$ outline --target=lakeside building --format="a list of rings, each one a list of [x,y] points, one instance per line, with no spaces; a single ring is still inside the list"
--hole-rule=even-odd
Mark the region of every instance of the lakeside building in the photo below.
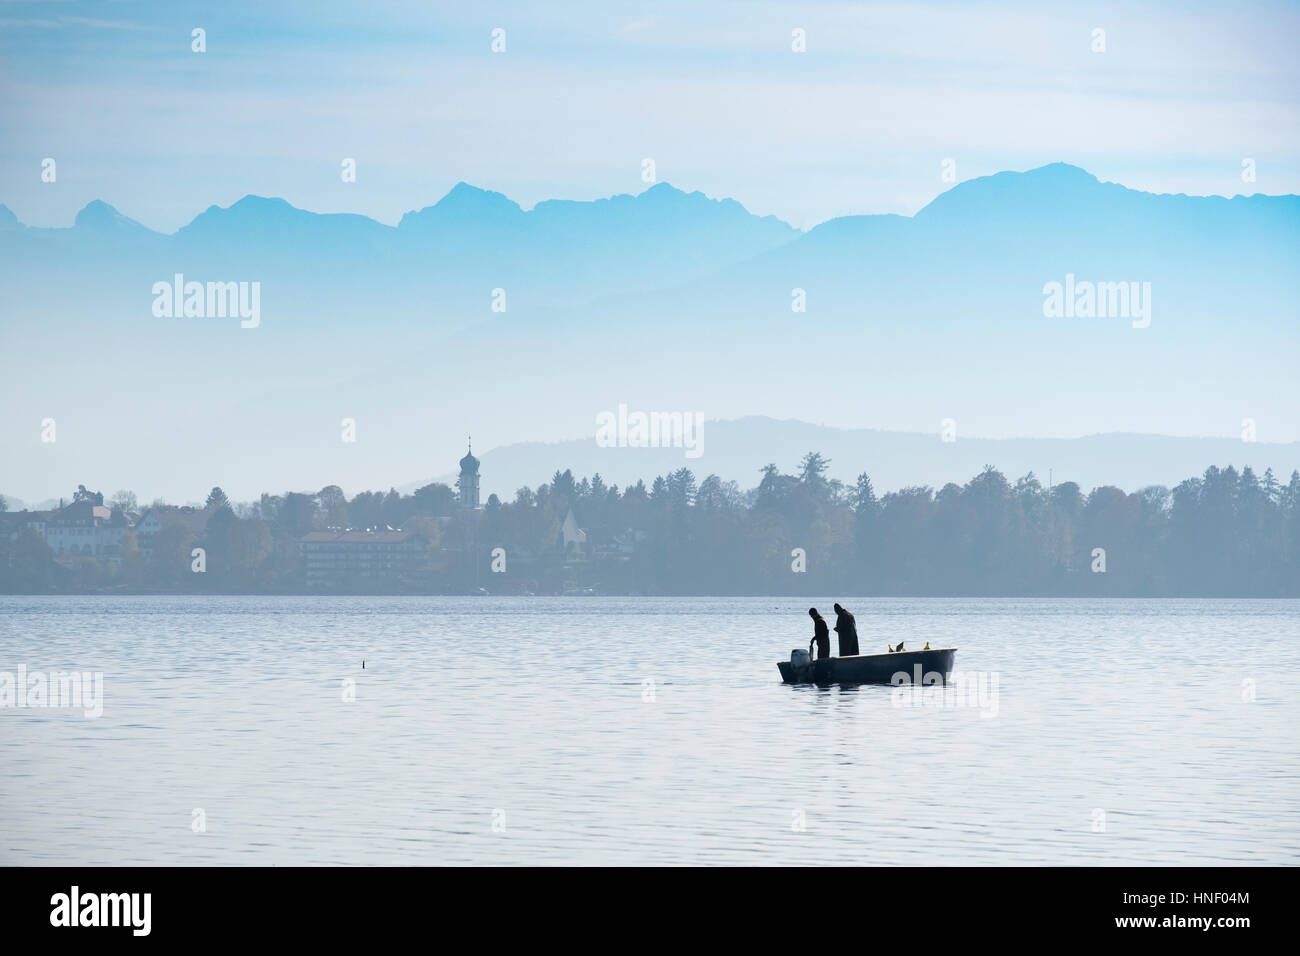
[[[411,583],[431,572],[431,552],[425,540],[413,532],[399,531],[350,531],[314,531],[301,537],[298,543],[305,581],[309,587],[326,587],[358,582],[377,585]]]
[[[579,527],[574,510],[570,507],[560,528],[560,542],[562,550],[567,553],[573,551],[583,551],[586,547],[588,538],[586,530]]]
[[[10,542],[16,541],[23,532],[31,530],[44,541],[46,524],[51,513],[41,511],[7,512],[0,513],[0,530]]]
[[[464,458],[459,461],[460,473],[457,483],[459,507],[467,509],[478,509],[480,505],[480,480],[479,471],[480,461],[472,455],[472,445]]]
[[[168,549],[167,563],[173,563],[177,552],[206,544],[209,523],[218,510],[214,507],[154,505],[138,515],[106,506],[98,493],[86,493],[83,486],[71,504],[47,511],[0,512],[0,560],[6,568],[14,565],[14,545],[24,534],[33,533],[49,548],[49,558],[69,570],[83,568],[91,560],[121,566],[124,541],[133,536],[141,558],[150,566],[158,559],[160,545]],[[380,588],[428,587],[436,576],[447,573],[460,549],[431,546],[423,534],[398,529],[356,530],[338,527],[304,533],[280,522],[274,512],[261,521],[270,532],[270,553],[254,559],[245,570],[254,574],[265,570],[285,581],[297,578],[311,588],[361,586]],[[461,462],[454,501],[440,500],[439,510],[450,505],[462,511],[481,512],[479,461],[470,447]],[[435,542],[453,526],[453,515],[423,515],[436,523],[439,535],[429,534]],[[319,510],[310,518],[319,526],[325,515]],[[144,571],[146,580],[156,572]]]
[[[74,502],[56,511],[47,513],[34,512],[13,532],[14,536],[24,529],[30,529],[41,535],[57,563],[68,564],[83,556],[115,564],[121,562],[121,545],[126,532],[131,529],[130,519],[124,514],[92,501],[85,500]]]
[[[161,509],[157,508],[150,508],[141,515],[134,527],[138,547],[146,560],[153,560],[154,544],[157,536],[167,524],[180,524],[186,528],[194,544],[201,540],[212,512],[211,508],[200,509],[188,506]]]

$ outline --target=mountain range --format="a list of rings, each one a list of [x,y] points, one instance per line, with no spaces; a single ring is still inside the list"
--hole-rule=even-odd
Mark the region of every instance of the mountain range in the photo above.
[[[600,474],[606,483],[625,486],[687,467],[701,480],[710,473],[735,482],[742,491],[757,486],[761,467],[772,462],[784,473],[797,473],[803,454],[815,450],[830,460],[827,476],[851,486],[860,473],[867,473],[880,494],[911,485],[927,485],[937,490],[949,482],[963,484],[992,463],[1012,481],[1033,472],[1043,485],[1073,481],[1086,492],[1108,484],[1132,492],[1151,485],[1174,486],[1186,478],[1199,477],[1208,465],[1250,467],[1261,477],[1269,467],[1283,485],[1300,465],[1300,443],[1243,442],[1240,438],[1175,437],[1133,434],[1104,434],[1065,439],[956,437],[945,442],[939,429],[929,435],[867,429],[843,429],[758,416],[732,421],[706,422],[700,430],[699,459],[686,458],[682,449],[601,447],[591,438],[551,443],[526,442],[493,449],[480,455],[482,487],[508,501],[520,486],[537,487],[557,470],[570,469],[578,479]],[[457,474],[450,471],[398,487],[405,494],[435,479],[454,486]]]
[[[913,216],[844,216],[803,232],[739,205],[659,183],[640,194],[586,202],[548,201],[526,211],[503,195],[464,184],[392,226],[359,215],[310,213],[279,199],[248,196],[228,207],[211,207],[171,235],[155,232],[101,201],[86,205],[70,228],[30,228],[0,206],[0,339],[5,351],[0,487],[39,501],[82,482],[186,500],[219,483],[238,498],[283,488],[380,487],[451,471],[469,433],[485,448],[590,437],[596,416],[623,403],[646,410],[693,411],[714,422],[767,417],[930,436],[950,417],[961,435],[1077,436],[1103,433],[1237,436],[1248,419],[1264,443],[1299,439],[1300,196],[1160,196],[1102,182],[1078,167],[1056,164],[957,183]],[[155,316],[153,288],[179,273],[188,281],[259,283],[262,320],[253,330],[227,318]],[[1046,289],[1115,283],[1144,289],[1149,318],[1049,315]],[[933,482],[935,476],[918,462],[914,478],[899,468],[899,483]],[[344,418],[356,421],[357,443],[339,441]],[[58,442],[41,441],[44,420],[58,422]]]

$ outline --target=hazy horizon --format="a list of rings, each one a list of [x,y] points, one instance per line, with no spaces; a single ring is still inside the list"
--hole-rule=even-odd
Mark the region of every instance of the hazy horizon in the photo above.
[[[1295,3],[1249,3],[1225,17],[1209,2],[1166,7],[1101,4],[827,4],[573,4],[539,10],[517,2],[467,10],[404,1],[386,6],[382,18],[347,3],[228,4],[199,13],[155,0],[116,6],[82,0],[54,3],[16,1],[0,4],[0,133],[0,200],[33,226],[64,226],[85,203],[100,198],[158,231],[171,232],[209,204],[228,205],[245,194],[281,196],[302,209],[359,212],[389,224],[463,180],[510,196],[527,208],[547,198],[585,200],[641,190],[642,160],[655,159],[658,178],[712,196],[734,196],[756,215],[775,215],[803,230],[843,214],[915,212],[937,194],[942,160],[955,160],[956,181],[1065,159],[1137,190],[1204,195],[1300,193],[1300,139],[1294,122],[1300,75],[1293,53],[1300,20]],[[62,160],[58,190],[45,189],[34,170],[44,156]],[[349,156],[359,164],[355,183],[339,183],[339,162]],[[1241,158],[1257,160],[1258,183],[1242,188]],[[191,52],[191,32],[206,30],[206,52]],[[491,52],[495,29],[504,30],[505,51]],[[1104,51],[1093,51],[1097,29],[1105,31]],[[795,30],[802,31],[804,53],[793,52]]]
[[[972,478],[985,463],[1014,479],[1032,471],[1045,485],[1053,474],[1056,483],[1076,481],[1085,493],[1099,486],[1115,486],[1132,493],[1151,485],[1171,486],[1184,478],[1197,477],[1206,466],[1252,467],[1260,475],[1270,468],[1283,483],[1300,465],[1300,442],[1243,442],[1239,436],[1186,436],[1115,432],[1055,437],[966,435],[946,446],[939,435],[890,429],[844,428],[758,415],[735,420],[705,421],[701,432],[713,437],[715,427],[770,426],[768,442],[737,447],[730,434],[726,454],[711,453],[707,462],[689,459],[678,449],[614,449],[597,447],[593,435],[486,446],[480,443],[475,453],[484,463],[482,497],[494,494],[508,501],[521,486],[534,487],[550,479],[555,471],[572,470],[576,479],[596,475],[621,487],[684,467],[691,468],[699,480],[710,474],[738,482],[743,491],[757,486],[762,465],[772,462],[789,472],[806,451],[830,452],[832,476],[849,484],[858,473],[869,473],[881,494],[923,484],[937,489],[949,481],[960,484]],[[462,448],[439,449],[437,464],[420,474],[398,478],[378,476],[372,481],[342,486],[347,494],[395,488],[406,495],[431,481],[453,485]],[[158,499],[173,505],[201,505],[210,487],[157,491],[140,482],[108,485],[91,479],[87,487],[108,497],[120,490],[134,491],[141,506]],[[246,480],[221,486],[234,501],[255,502],[263,493],[312,492],[339,482],[327,474],[282,488],[258,485],[255,472]],[[904,463],[883,462],[866,448],[858,455],[843,446],[865,438],[908,440],[910,454]],[[0,486],[0,496],[29,508],[62,498],[70,501],[74,488],[27,496]],[[1078,463],[1107,443],[1113,443],[1110,458],[1085,468]],[[1187,447],[1169,462],[1170,444]],[[1133,446],[1150,448],[1134,462]],[[816,436],[801,443],[790,431]],[[1042,448],[1037,464],[1024,458]],[[928,442],[935,442],[933,457],[924,454]]]
[[[1213,6],[883,4],[577,4],[541,11],[512,2],[469,10],[399,2],[379,16],[343,3],[235,4],[201,12],[152,0],[127,5],[15,2],[0,6],[0,204],[0,344],[16,357],[0,384],[0,493],[42,502],[83,483],[186,501],[217,484],[242,497],[328,481],[349,489],[398,485],[452,472],[469,433],[482,451],[591,437],[597,416],[621,405],[724,422],[756,417],[932,436],[951,418],[961,440],[1129,433],[1299,441],[1300,275],[1300,67],[1293,56],[1300,4],[1259,4],[1226,14]],[[151,290],[177,277],[258,288],[259,314],[250,324],[169,314]],[[1133,316],[1083,319],[1051,314],[1046,291],[1075,281],[1133,291]],[[343,421],[355,422],[357,442],[339,441]]]
[[[759,216],[741,197],[726,194],[714,195],[698,190],[682,188],[667,180],[644,184],[644,188],[605,195],[577,197],[543,197],[527,204],[495,189],[461,178],[441,194],[414,205],[391,221],[380,219],[356,209],[314,209],[296,205],[283,196],[246,193],[226,205],[208,203],[196,208],[192,215],[170,229],[164,229],[143,221],[128,209],[120,208],[100,197],[91,199],[64,222],[29,222],[14,213],[18,224],[35,228],[62,229],[75,227],[77,215],[98,203],[104,203],[121,215],[162,236],[173,236],[212,209],[227,210],[244,200],[281,200],[302,211],[319,215],[349,215],[362,217],[383,226],[397,228],[404,217],[432,207],[453,193],[457,187],[467,186],[475,190],[503,196],[520,207],[523,212],[532,212],[540,205],[555,202],[569,202],[589,204],[626,197],[637,198],[657,187],[667,187],[684,194],[699,193],[712,202],[735,202],[748,212]],[[896,215],[911,218],[953,187],[980,177],[965,178],[939,188],[913,212],[900,213],[891,211],[867,209],[847,211],[802,228],[774,214],[766,214],[804,234],[833,220],[859,216]],[[1138,188],[1126,183],[1099,178],[1099,181],[1158,196],[1178,196],[1234,198],[1292,198],[1300,194],[1242,190],[1236,193],[1172,193]],[[1000,170],[994,172],[1031,172],[1031,168]],[[1078,165],[1061,158],[1048,164]],[[0,207],[14,209],[0,197]]]

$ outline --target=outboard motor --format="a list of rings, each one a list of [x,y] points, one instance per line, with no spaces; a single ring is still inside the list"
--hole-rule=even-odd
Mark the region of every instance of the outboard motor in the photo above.
[[[811,666],[812,661],[808,649],[795,649],[791,651],[790,660],[791,667],[797,671],[798,670]]]

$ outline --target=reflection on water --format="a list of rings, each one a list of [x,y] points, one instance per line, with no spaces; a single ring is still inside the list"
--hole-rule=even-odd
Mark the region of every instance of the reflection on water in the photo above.
[[[775,662],[808,643],[807,599],[0,597],[0,671],[103,671],[103,717],[47,708],[0,708],[0,864],[39,863],[1018,863],[1300,863],[1300,706],[1291,688],[1300,655],[1300,601],[843,600],[857,616],[864,654],[895,644],[958,646],[958,672],[997,677],[996,707],[899,701],[889,686],[821,687],[781,685]]]

